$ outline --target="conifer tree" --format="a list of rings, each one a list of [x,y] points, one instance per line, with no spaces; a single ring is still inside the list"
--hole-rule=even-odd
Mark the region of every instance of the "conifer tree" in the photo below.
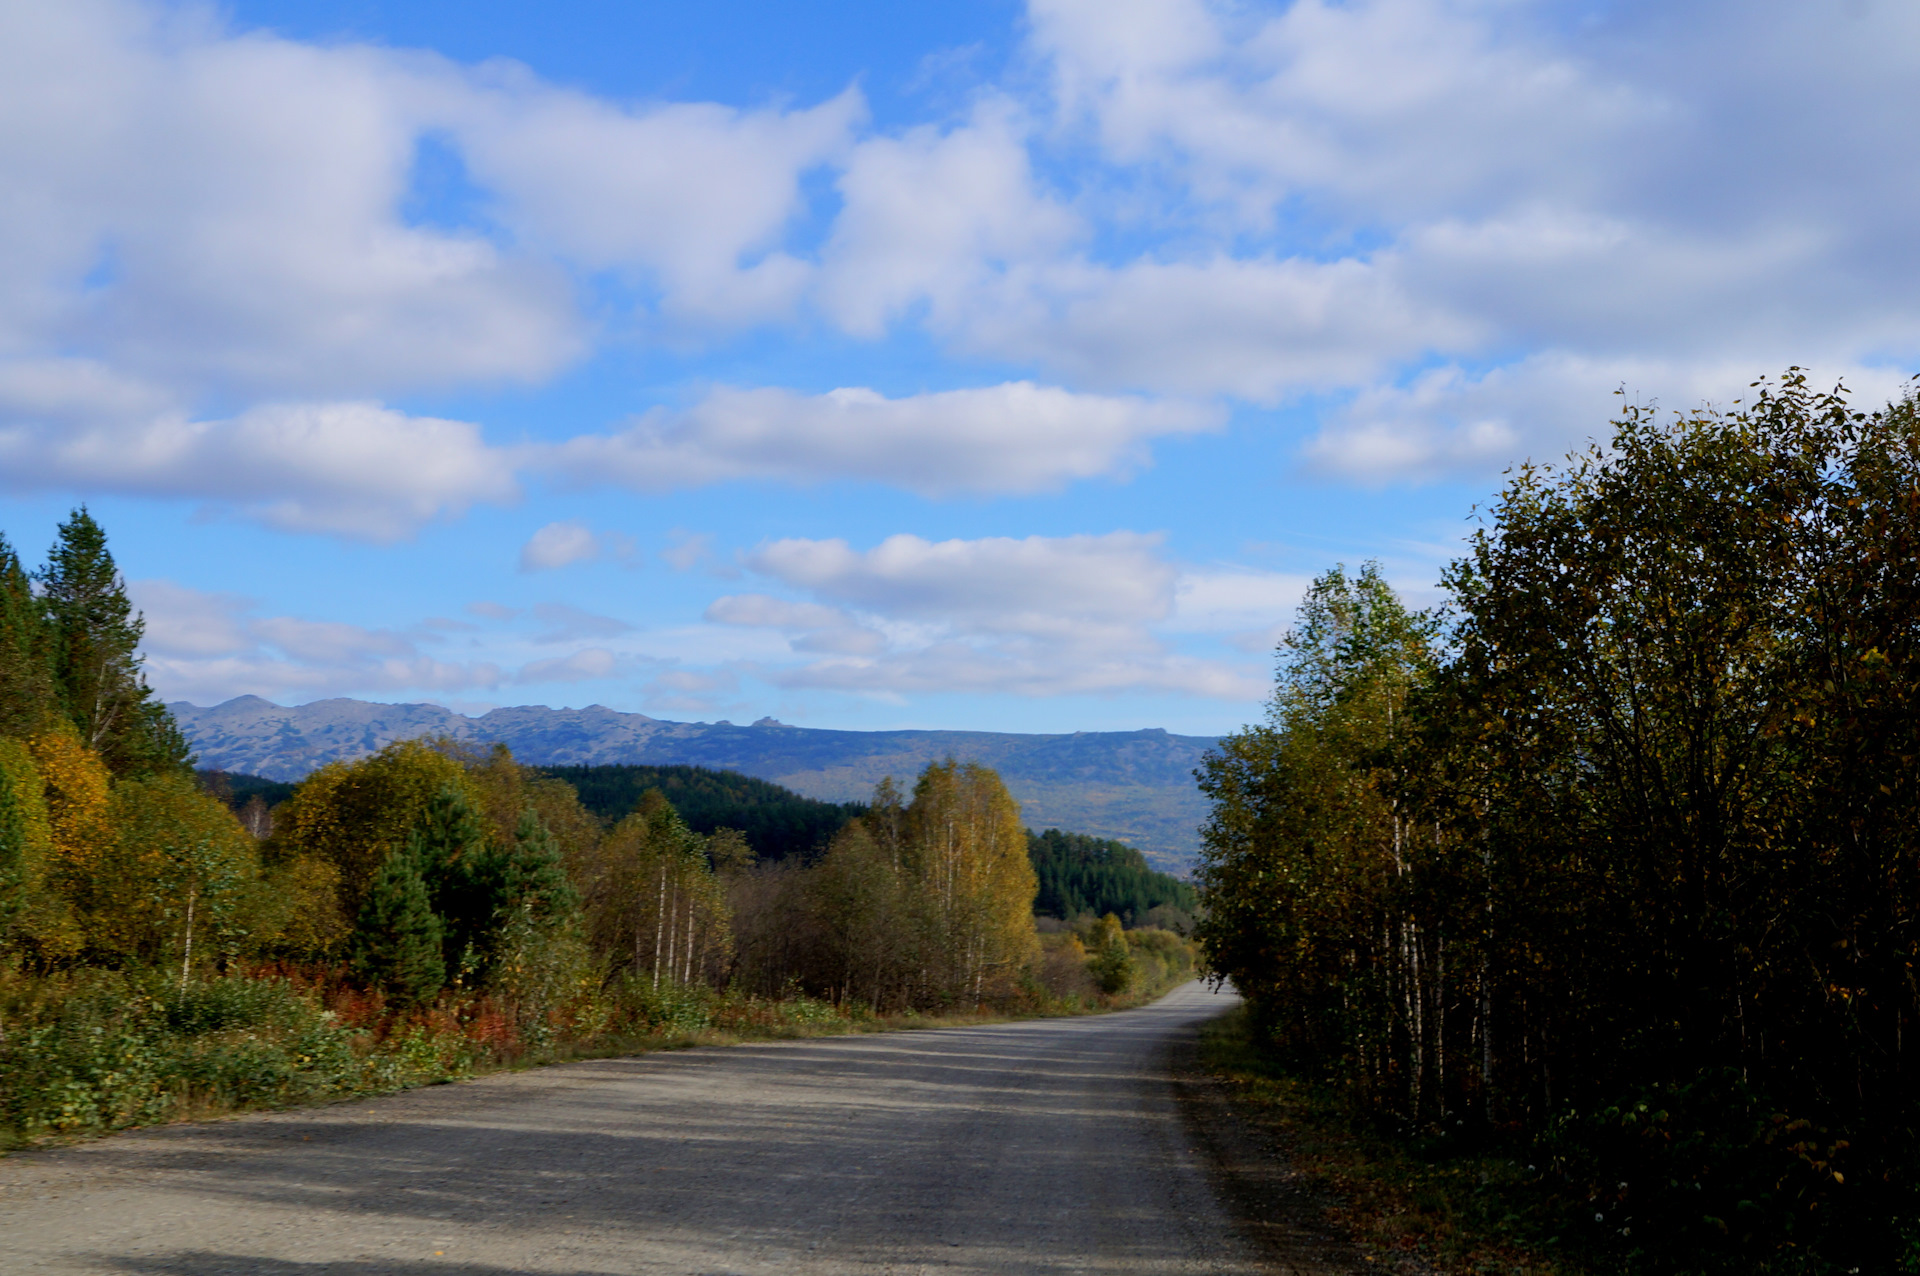
[[[59,699],[87,746],[99,752],[117,775],[183,768],[190,762],[190,748],[166,707],[154,700],[141,672],[138,650],[145,622],[133,608],[100,526],[82,505],[58,530],[58,538],[40,578],[44,589],[40,601],[48,628],[50,668]]]
[[[450,974],[471,975],[481,972],[503,899],[507,859],[489,846],[482,817],[460,788],[448,783],[429,802],[409,836],[408,851],[423,882],[431,908],[442,919],[445,967]]]
[[[41,605],[33,594],[30,577],[12,546],[0,534],[0,736],[26,737],[40,728],[49,714],[58,711],[48,659],[48,634]]]
[[[557,923],[569,920],[578,912],[578,897],[564,870],[558,843],[537,812],[530,808],[524,812],[516,829],[513,846],[502,859],[501,904],[508,908],[526,908],[536,920]]]
[[[427,889],[410,848],[394,851],[373,881],[359,915],[352,943],[352,962],[359,976],[384,990],[392,1003],[403,1008],[429,1003],[446,983],[442,924],[430,906]]]

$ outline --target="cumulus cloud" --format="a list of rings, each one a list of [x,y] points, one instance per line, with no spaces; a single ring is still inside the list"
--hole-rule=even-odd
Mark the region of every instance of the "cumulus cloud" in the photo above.
[[[256,603],[236,595],[201,591],[163,580],[129,581],[129,595],[148,621],[143,647],[147,677],[163,697],[212,703],[243,694],[295,700],[341,695],[417,691],[454,692],[497,687],[507,678],[495,663],[446,661],[420,650],[417,640],[393,631],[292,617],[255,615]]]
[[[20,490],[59,487],[183,498],[211,503],[284,530],[329,533],[384,542],[404,537],[432,518],[460,513],[476,502],[509,502],[520,489],[509,457],[486,444],[476,426],[463,422],[409,415],[371,403],[264,404],[225,420],[197,421],[171,412],[144,419],[107,419],[70,412],[34,412],[9,394],[15,369],[0,368],[0,486]]]
[[[647,661],[594,645],[512,666],[499,660],[446,660],[421,647],[441,640],[440,628],[473,629],[457,622],[429,622],[411,633],[282,615],[259,615],[256,601],[233,594],[197,590],[168,580],[129,581],[129,594],[147,621],[143,650],[146,674],[161,696],[212,704],[244,693],[295,701],[343,695],[445,694],[497,689],[507,685],[566,684],[614,678]],[[539,618],[563,626],[543,641],[577,640],[581,634],[625,632],[630,626],[567,607],[536,608]],[[491,620],[512,620],[520,613],[481,603],[471,610]]]
[[[548,524],[537,530],[522,547],[519,557],[520,571],[527,572],[556,569],[581,562],[592,561],[601,554],[600,539],[584,524],[577,521],[563,521]]]
[[[826,249],[818,294],[822,307],[847,330],[861,336],[879,336],[891,322],[924,305],[936,329],[963,327],[979,293],[995,284],[1019,280],[1028,270],[1054,259],[1084,235],[1083,221],[1036,183],[1019,110],[1004,96],[984,98],[966,124],[944,131],[930,126],[909,130],[904,136],[867,139],[853,150],[838,183],[844,204]]]
[[[1735,397],[1755,375],[1797,362],[1858,384],[1890,382],[1881,368],[1920,356],[1920,309],[1911,302],[1920,256],[1903,230],[1920,206],[1909,120],[1920,105],[1920,15],[1907,6],[1859,4],[1842,16],[1791,5],[1618,6],[1573,20],[1560,6],[1493,6],[1429,0],[1239,5],[1209,0],[1032,0],[1031,45],[1050,70],[1057,128],[1078,129],[1142,202],[1206,242],[1250,245],[1209,260],[1223,280],[1261,281],[1262,292],[1181,287],[1203,257],[1082,266],[1088,317],[1077,314],[1072,270],[1058,262],[1030,274],[1019,297],[984,300],[959,339],[998,353],[1027,348],[1080,381],[1190,391],[1202,383],[1251,399],[1343,387],[1357,397],[1325,420],[1308,456],[1321,473],[1376,481],[1490,470],[1567,442],[1569,408],[1530,402],[1546,368],[1645,374],[1627,387],[1679,407]],[[1599,424],[1585,380],[1568,383],[1585,434]],[[1179,337],[1205,330],[1213,348]],[[1125,304],[1131,289],[1159,304]]]
[[[732,324],[782,314],[792,307],[811,274],[805,262],[779,248],[780,232],[802,210],[802,174],[843,153],[866,112],[863,99],[853,88],[818,106],[797,110],[740,111],[713,104],[670,104],[638,110],[538,84],[522,74],[461,104],[456,127],[472,176],[502,195],[501,215],[525,236],[588,268],[644,272],[658,284],[669,312],[680,318]]]
[[[1453,365],[1430,369],[1401,384],[1370,387],[1334,413],[1304,447],[1303,458],[1310,469],[1362,485],[1487,473],[1524,457],[1552,464],[1596,438],[1603,440],[1627,403],[1683,412],[1705,405],[1726,409],[1749,394],[1754,371],[1744,363],[1694,363],[1648,358],[1599,359],[1554,349],[1475,374]],[[1852,366],[1817,370],[1822,384],[1845,384],[1857,405],[1876,406],[1900,395],[1903,377],[1884,368]]]
[[[756,675],[781,687],[828,689],[874,695],[967,691],[1035,696],[1161,691],[1234,699],[1258,696],[1258,671],[1171,651],[1153,630],[1174,615],[1179,571],[1162,556],[1159,536],[1120,531],[1100,536],[1004,538],[934,542],[910,535],[897,535],[866,551],[841,541],[790,539],[763,545],[745,560],[752,571],[811,597],[805,601],[764,594],[735,594],[718,600],[706,612],[710,623],[781,630],[798,661],[749,663]]]
[[[1125,473],[1145,463],[1148,440],[1213,428],[1222,414],[1206,405],[1070,392],[1025,381],[890,399],[866,388],[845,388],[810,397],[782,389],[717,388],[692,408],[679,413],[657,408],[617,435],[580,437],[535,451],[535,463],[581,483],[613,482],[651,492],[738,479],[811,483],[862,478],[934,496],[962,493],[1023,493],[1056,488],[1070,480]]]

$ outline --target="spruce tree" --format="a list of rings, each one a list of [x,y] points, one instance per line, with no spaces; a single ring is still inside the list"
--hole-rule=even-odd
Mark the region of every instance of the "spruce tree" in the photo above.
[[[189,766],[191,749],[165,706],[154,700],[141,671],[138,650],[145,622],[133,609],[101,528],[83,505],[58,530],[58,539],[40,576],[43,587],[40,601],[48,631],[51,673],[61,704],[88,746],[98,751],[117,774],[137,774]]]
[[[514,845],[506,859],[503,881],[503,905],[510,909],[527,908],[535,919],[548,923],[559,923],[571,919],[578,910],[579,901],[563,867],[557,842],[537,812],[530,808],[523,812],[515,833]]]
[[[444,961],[448,972],[478,978],[484,974],[498,917],[505,900],[508,857],[489,844],[481,816],[459,788],[449,783],[432,798],[411,833],[408,845],[423,881],[432,907],[443,921]]]
[[[446,983],[446,967],[442,951],[443,931],[441,921],[429,904],[428,892],[410,847],[393,852],[373,881],[358,917],[352,941],[352,962],[359,976],[384,990],[394,1006],[408,1008],[429,1003]]]
[[[24,737],[35,733],[51,714],[59,713],[48,657],[49,635],[40,601],[33,594],[31,579],[10,543],[0,534],[0,736]]]

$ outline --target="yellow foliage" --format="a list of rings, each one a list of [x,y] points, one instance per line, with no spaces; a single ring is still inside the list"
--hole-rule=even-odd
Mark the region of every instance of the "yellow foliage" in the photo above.
[[[347,918],[356,914],[372,878],[394,849],[404,845],[410,831],[436,793],[449,784],[457,786],[476,807],[483,807],[479,789],[460,760],[426,740],[399,741],[356,763],[332,763],[309,776],[276,814],[276,841],[289,858],[312,857],[330,864],[339,872],[339,904]]]
[[[114,835],[105,850],[76,881],[72,897],[84,929],[88,948],[102,958],[118,961],[151,961],[178,949],[185,940],[191,916],[196,950],[208,956],[237,949],[243,942],[245,905],[259,877],[257,846],[225,804],[203,792],[189,775],[163,773],[142,779],[122,779],[111,788],[108,814]]]
[[[109,771],[98,753],[86,746],[71,726],[64,724],[30,738],[26,744],[42,780],[53,855],[49,873],[59,888],[68,889],[75,878],[87,877],[113,841],[108,821]]]
[[[52,829],[48,814],[43,782],[32,755],[24,741],[0,736],[0,782],[10,790],[17,823],[23,839],[23,863],[28,889],[38,889],[53,853]]]
[[[333,952],[351,929],[339,903],[339,870],[332,862],[310,855],[300,855],[272,867],[264,877],[250,917],[259,946],[310,959]]]
[[[987,980],[1010,973],[1037,951],[1031,908],[1038,886],[1018,805],[994,771],[980,764],[948,762],[929,764],[916,783],[913,800],[905,813],[907,839],[927,928],[927,957],[936,979],[952,997],[981,996]]]
[[[0,782],[10,790],[16,824],[22,838],[19,891],[20,912],[14,919],[12,939],[45,958],[59,962],[79,952],[83,938],[62,895],[55,890],[51,878],[55,863],[52,825],[49,817],[44,783],[26,742],[17,739],[0,737]]]

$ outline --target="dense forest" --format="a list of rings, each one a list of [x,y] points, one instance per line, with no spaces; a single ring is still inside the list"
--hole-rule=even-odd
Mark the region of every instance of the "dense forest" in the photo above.
[[[867,810],[864,804],[823,802],[805,798],[777,784],[734,772],[687,765],[599,765],[545,766],[540,773],[572,784],[582,804],[602,820],[613,822],[632,810],[647,791],[658,790],[696,833],[711,834],[725,827],[739,831],[760,860],[778,860],[792,856],[809,857],[823,850],[844,825]]]
[[[1741,408],[1660,421],[1630,410],[1611,439],[1557,468],[1521,467],[1446,576],[1449,605],[1431,613],[1407,609],[1372,566],[1319,578],[1284,644],[1268,720],[1225,740],[1202,776],[1214,806],[1200,876],[1210,913],[1200,928],[1212,963],[1250,997],[1273,1048],[1294,1067],[1337,1085],[1359,1112],[1414,1139],[1504,1147],[1563,1208],[1561,1240],[1588,1261],[1648,1272],[1920,1271],[1920,1092],[1903,1043],[1920,1016],[1914,972],[1920,948],[1920,421],[1913,399],[1867,414],[1789,374]]]
[[[1190,929],[1197,906],[1195,889],[1187,882],[1150,869],[1141,853],[1121,842],[1051,829],[1041,833],[1028,832],[1029,852],[1039,881],[1034,910],[1041,915],[1064,919],[1085,915],[1115,914],[1125,925],[1144,924],[1163,925],[1184,931]]]
[[[66,1131],[114,1128],[177,1113],[378,1091],[496,1063],[713,1027],[757,1031],[910,1014],[1088,1009],[1183,976],[1195,954],[1176,933],[1092,918],[1041,936],[1032,912],[1037,883],[1017,805],[992,769],[951,760],[928,766],[907,788],[887,779],[866,805],[815,804],[764,782],[689,768],[589,768],[597,814],[566,776],[521,766],[504,747],[478,751],[450,741],[404,740],[354,762],[328,764],[294,786],[193,769],[186,741],[144,683],[138,651],[142,630],[99,527],[83,508],[62,525],[48,564],[31,574],[0,540],[0,1142]]]

